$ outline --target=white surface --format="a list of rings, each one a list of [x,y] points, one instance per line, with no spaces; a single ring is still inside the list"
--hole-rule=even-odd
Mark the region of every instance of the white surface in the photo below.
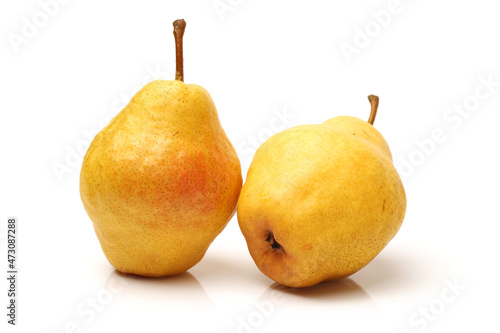
[[[451,332],[489,331],[497,326],[499,289],[498,284],[500,162],[498,157],[500,85],[466,118],[443,118],[454,105],[471,102],[482,77],[500,81],[499,61],[500,57],[498,8],[493,1],[401,1],[399,10],[371,41],[348,61],[340,49],[342,42],[353,43],[357,27],[363,29],[374,20],[369,12],[388,8],[390,1],[231,1],[233,10],[225,13],[222,21],[211,1],[68,1],[16,54],[6,34],[21,33],[24,17],[30,19],[42,9],[37,1],[4,1],[0,6],[1,33],[0,97],[1,258],[5,258],[5,226],[8,215],[19,217],[20,265],[18,327],[10,327],[2,310],[2,332],[63,332],[75,322],[81,332],[200,332]],[[365,96],[376,93],[382,100],[375,125],[390,144],[397,168],[406,174],[404,182],[408,198],[407,214],[401,232],[371,264],[346,280],[302,290],[284,290],[258,271],[249,255],[235,216],[198,265],[181,276],[161,279],[129,278],[116,273],[105,259],[79,197],[78,182],[80,159],[67,151],[85,150],[86,136],[119,111],[137,89],[150,80],[151,68],[161,72],[160,77],[173,79],[175,65],[172,21],[180,17],[187,20],[185,39],[185,82],[203,85],[216,102],[222,124],[238,151],[245,174],[252,156],[252,142],[261,142],[274,130],[305,123],[317,123],[344,113],[366,119],[370,108]],[[415,141],[429,139],[437,128],[447,137],[420,161]],[[411,157],[422,164],[409,173],[400,162]],[[53,167],[55,163],[65,164],[69,171],[58,177]],[[3,279],[0,304],[6,303],[6,283]],[[96,296],[100,301],[94,310],[87,304]],[[449,290],[452,283],[465,286],[465,290]],[[430,318],[419,313],[430,307]],[[286,111],[289,118],[275,118]]]

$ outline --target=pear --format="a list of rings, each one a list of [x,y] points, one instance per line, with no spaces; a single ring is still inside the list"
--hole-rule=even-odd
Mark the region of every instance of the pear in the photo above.
[[[349,116],[335,117],[321,124],[296,126],[272,136],[258,148],[249,168],[246,180],[241,191],[237,210],[239,225],[247,243],[249,251],[258,268],[271,279],[290,287],[308,287],[322,282],[344,278],[356,272],[373,260],[397,233],[404,218],[406,207],[406,198],[401,179],[394,167],[389,146],[381,134],[372,126],[378,107],[378,97],[370,94],[371,114],[368,122]]]
[[[167,276],[184,272],[200,261],[211,243],[224,228],[234,214],[242,182],[240,163],[236,152],[221,126],[215,105],[207,91],[199,85],[183,83],[182,38],[185,26],[184,20],[176,20],[174,24],[177,63],[176,80],[156,80],[143,87],[128,104],[93,140],[83,160],[80,178],[80,194],[85,209],[92,222],[103,251],[109,261],[118,271],[145,276]]]

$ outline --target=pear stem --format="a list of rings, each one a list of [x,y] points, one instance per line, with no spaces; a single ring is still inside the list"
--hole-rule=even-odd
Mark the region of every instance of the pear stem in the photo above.
[[[371,105],[371,110],[370,115],[368,121],[371,125],[373,125],[375,120],[378,108],[379,102],[379,97],[375,95],[370,95],[369,94],[368,99]]]
[[[176,67],[175,80],[178,80],[184,82],[183,61],[183,37],[186,25],[186,22],[182,19],[178,19],[173,22],[174,30],[175,43],[176,49]]]

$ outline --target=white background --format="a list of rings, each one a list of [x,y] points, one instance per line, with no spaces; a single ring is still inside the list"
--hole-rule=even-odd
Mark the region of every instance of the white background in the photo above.
[[[6,221],[9,216],[19,217],[19,271],[18,326],[6,325],[7,283],[1,280],[2,330],[25,332],[279,332],[304,331],[327,332],[465,332],[498,330],[498,306],[499,200],[500,51],[498,8],[493,0],[457,1],[402,0],[382,27],[371,14],[392,8],[389,0],[365,1],[308,1],[220,0],[230,9],[220,14],[212,1],[68,1],[47,17],[38,1],[3,1],[0,7],[1,36],[0,87],[1,196],[0,201],[2,267],[6,267]],[[254,142],[260,143],[272,133],[298,124],[317,123],[342,114],[368,119],[369,107],[366,95],[377,94],[381,100],[376,125],[391,147],[396,167],[403,177],[408,199],[407,215],[399,234],[372,263],[348,279],[301,290],[283,289],[256,269],[234,218],[212,245],[202,261],[188,272],[176,277],[153,279],[123,277],[106,261],[79,197],[78,181],[81,159],[90,138],[126,104],[135,91],[154,78],[173,79],[175,66],[172,20],[185,18],[185,82],[203,85],[212,95],[225,130],[239,153],[245,175],[251,160]],[[347,58],[340,47],[350,44],[358,51]],[[35,32],[24,27],[29,21],[39,26]],[[14,35],[25,40],[15,47],[11,42]],[[435,133],[442,133],[439,142],[430,143]],[[359,32],[367,29],[371,37],[363,39]],[[496,83],[487,87],[481,82],[488,79]]]

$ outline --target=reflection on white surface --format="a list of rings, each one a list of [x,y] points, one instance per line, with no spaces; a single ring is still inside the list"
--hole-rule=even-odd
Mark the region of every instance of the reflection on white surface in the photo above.
[[[188,304],[193,307],[194,303],[198,307],[208,307],[213,305],[209,297],[200,283],[191,273],[186,272],[179,275],[164,277],[152,278],[122,273],[114,269],[107,278],[104,284],[104,288],[109,288],[116,285],[120,290],[119,294],[121,298],[132,300],[139,302],[146,300],[148,302],[157,302],[172,303],[176,305]]]
[[[288,299],[300,302],[305,300],[317,302],[331,302],[335,303],[348,301],[349,303],[354,301],[358,304],[365,304],[376,305],[371,297],[360,285],[350,278],[344,278],[344,279],[328,282],[324,282],[314,286],[306,288],[290,288],[277,283],[272,284],[263,294],[260,298],[266,298],[273,292],[277,292],[286,294]]]
[[[366,289],[377,302],[384,302],[392,299],[396,300],[405,295],[405,297],[418,295],[423,287],[435,284],[440,284],[442,280],[454,275],[455,273],[446,260],[429,248],[412,246],[408,244],[395,243],[390,245],[384,250],[370,263],[350,277]]]

